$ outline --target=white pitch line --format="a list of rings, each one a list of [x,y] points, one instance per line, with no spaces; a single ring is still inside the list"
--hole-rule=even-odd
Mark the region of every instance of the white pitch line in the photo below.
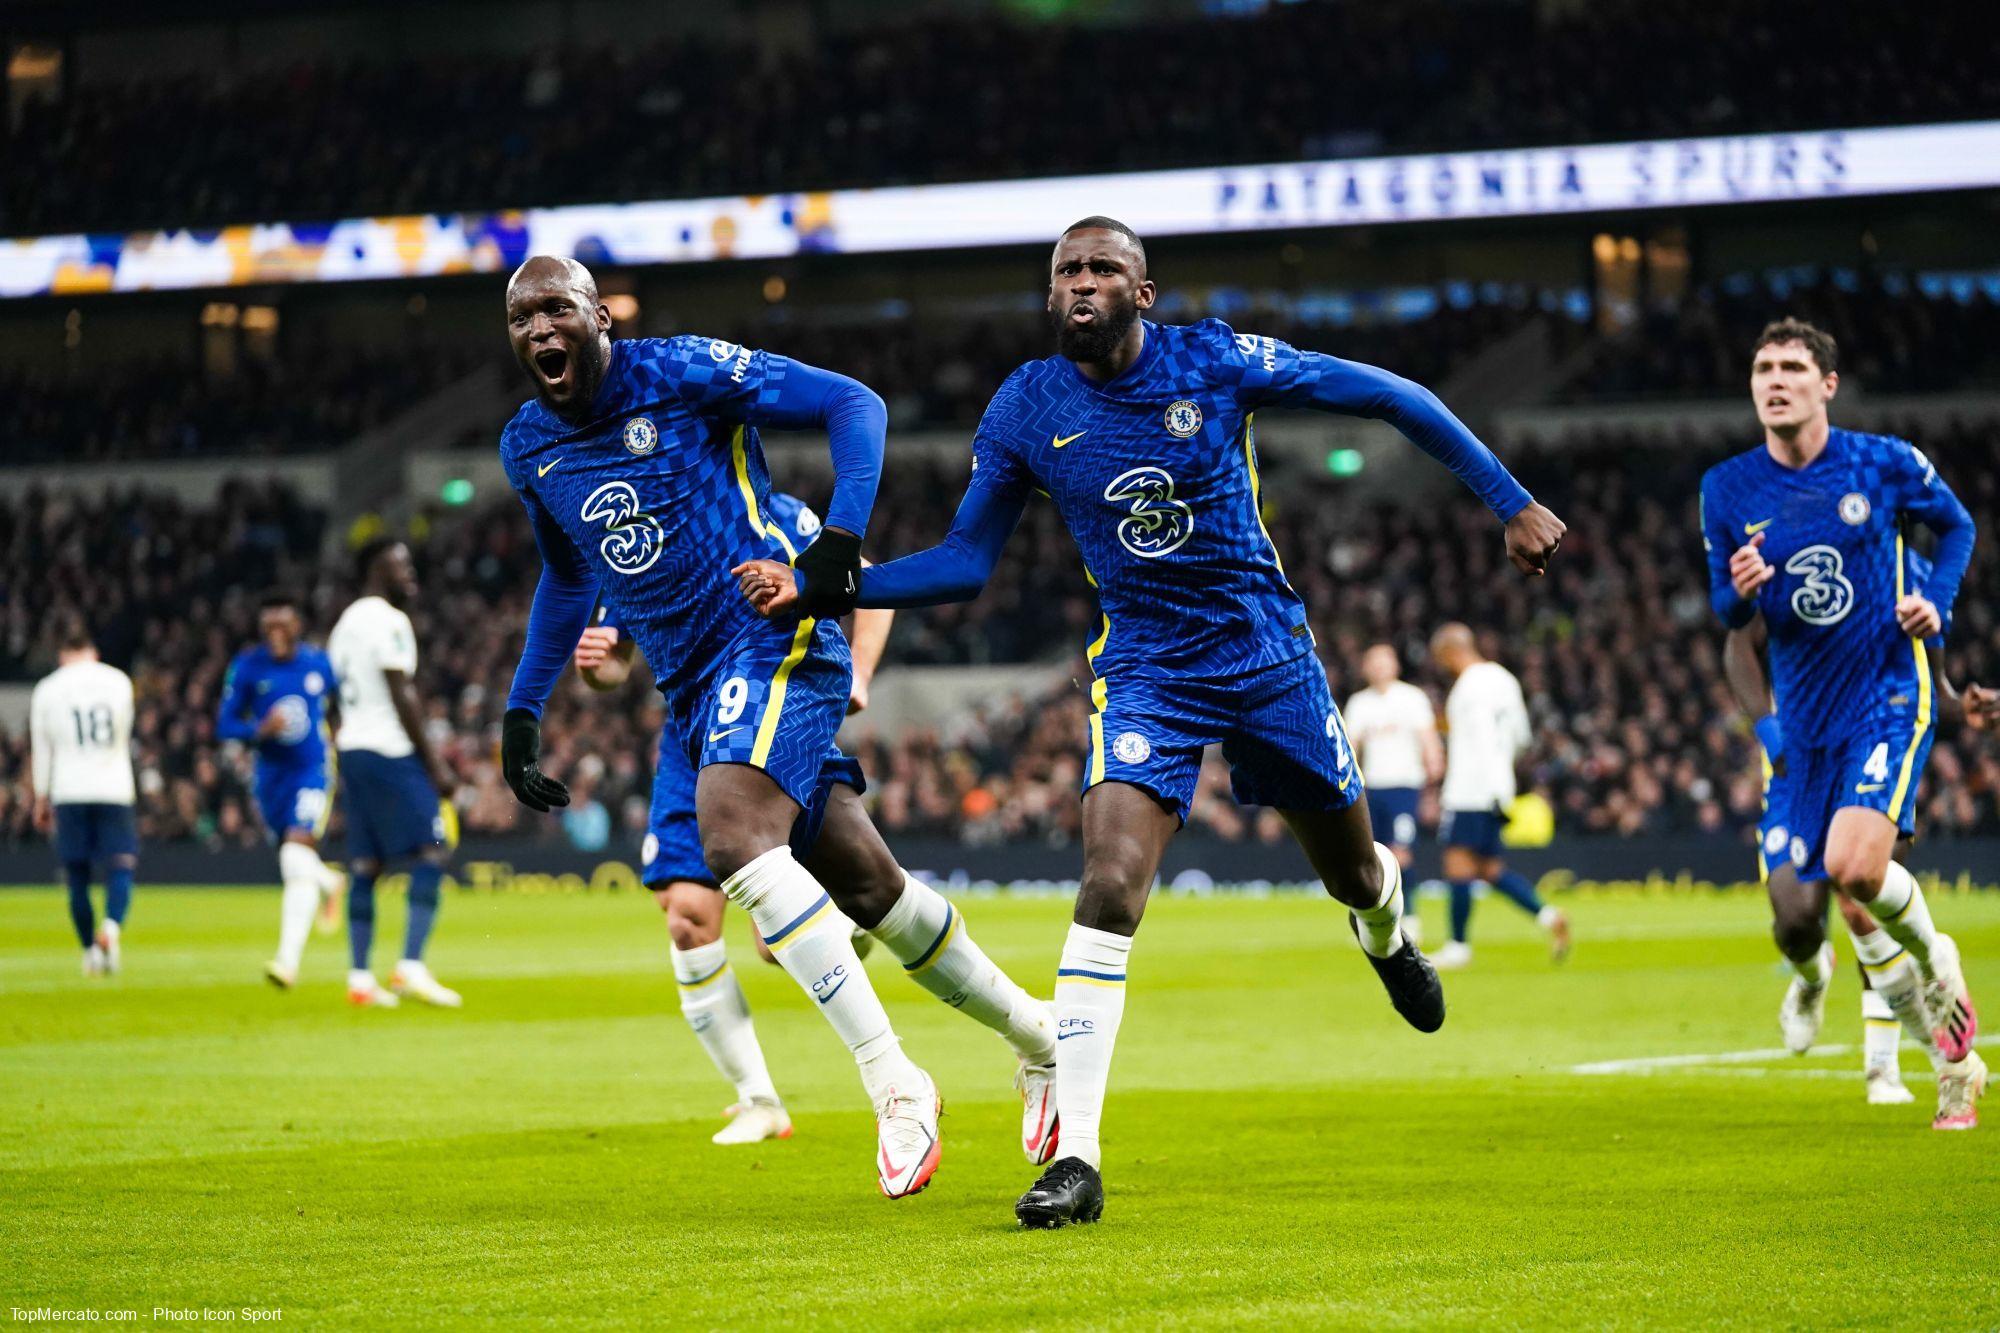
[[[1783,1047],[1714,1053],[1696,1053],[1589,1062],[1568,1067],[1567,1073],[1582,1075],[1648,1074],[1665,1070],[1720,1071],[1724,1066],[1755,1065],[1794,1058],[1793,1053]],[[1816,1045],[1807,1052],[1808,1056],[1842,1056],[1855,1054],[1862,1048],[1852,1043]],[[2000,1037],[1989,1034],[1975,1039],[1975,1046],[1990,1046],[2000,1041]],[[1809,1076],[1832,1075],[1835,1071],[1793,1070],[1794,1074]],[[1920,1049],[1915,1042],[1904,1040],[1903,1049]]]

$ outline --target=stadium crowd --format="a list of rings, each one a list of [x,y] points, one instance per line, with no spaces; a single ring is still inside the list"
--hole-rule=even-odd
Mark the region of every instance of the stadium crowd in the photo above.
[[[776,191],[1287,159],[1422,148],[1468,148],[1969,118],[2000,113],[2000,77],[1965,33],[1984,29],[1981,0],[1937,0],[1915,24],[1868,0],[1832,0],[1807,25],[1781,0],[1663,6],[1648,0],[1553,6],[1521,0],[1370,6],[1315,0],[1238,18],[1147,19],[1139,29],[1026,22],[990,12],[811,32],[786,49],[730,24],[652,46],[553,50],[513,61],[473,55],[300,64],[119,81],[82,71],[63,101],[28,101],[6,135],[0,235],[517,207],[544,203]],[[1130,58],[1103,59],[1106,44],[1130,44]]]
[[[2000,385],[2000,275],[1875,273],[1809,268],[1760,274],[1738,274],[1698,287],[1680,302],[1652,305],[1619,337],[1604,340],[1563,393],[1569,401],[1730,395],[1739,391],[1748,377],[1743,352],[1777,307],[1828,330],[1840,345],[1842,377],[1867,392],[1932,393],[1978,384]]]
[[[1707,832],[1746,837],[1761,803],[1754,740],[1737,718],[1720,673],[1721,635],[1708,608],[1694,502],[1701,468],[1741,443],[1735,434],[1655,441],[1610,434],[1588,449],[1523,447],[1509,457],[1524,482],[1567,519],[1571,529],[1549,580],[1531,586],[1508,567],[1489,516],[1474,502],[1363,504],[1331,483],[1266,471],[1267,524],[1306,603],[1338,698],[1359,687],[1353,664],[1370,641],[1395,643],[1417,679],[1439,693],[1422,648],[1438,622],[1462,618],[1482,630],[1490,653],[1520,674],[1538,731],[1522,768],[1566,832]],[[255,842],[245,760],[213,741],[214,704],[230,654],[251,638],[257,597],[269,587],[309,590],[308,616],[322,635],[351,593],[343,566],[320,557],[322,515],[283,490],[232,486],[211,509],[131,493],[88,504],[34,493],[0,499],[0,678],[27,679],[49,667],[52,647],[37,636],[59,602],[89,609],[110,659],[132,665],[141,700],[136,735],[145,837],[225,845]],[[552,822],[524,825],[496,767],[497,729],[538,564],[527,526],[509,499],[464,521],[425,521],[416,538],[425,589],[413,612],[424,654],[419,678],[435,739],[458,777],[461,821],[469,833],[556,832]],[[1071,686],[1043,698],[1009,699],[931,727],[879,734],[862,717],[858,744],[884,831],[983,840],[1075,838],[1084,694]],[[1075,660],[1074,678],[1087,679],[1080,651],[1098,624],[1094,602],[1049,505],[1033,506],[983,598],[962,607],[900,615],[884,669],[924,662]],[[642,835],[660,704],[641,673],[612,695],[560,689],[545,727],[547,767],[569,778],[578,799],[561,828],[581,848],[633,843]],[[1922,792],[1929,830],[2000,833],[2000,753],[1946,724]],[[959,468],[903,465],[887,475],[869,545],[880,558],[936,541],[948,516],[936,499],[963,486]],[[1988,534],[2000,531],[2000,480],[1987,465],[1996,421],[1915,432]],[[1990,559],[1978,560],[1965,588],[1949,659],[1954,679],[2000,679],[2000,628]],[[1226,840],[1280,836],[1274,816],[1234,805],[1219,765],[1205,773],[1192,823]],[[29,839],[26,739],[0,734],[0,842]]]
[[[243,356],[229,373],[207,373],[191,360],[177,357],[142,358],[61,369],[23,365],[0,369],[0,399],[9,409],[5,463],[88,463],[114,459],[158,460],[245,453],[271,455],[319,452],[340,448],[470,369],[474,355],[419,343],[360,352],[307,341],[277,347],[270,358]]]

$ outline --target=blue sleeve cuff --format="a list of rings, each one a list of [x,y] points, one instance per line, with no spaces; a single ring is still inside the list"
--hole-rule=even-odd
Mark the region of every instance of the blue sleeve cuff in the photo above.
[[[1767,757],[1774,759],[1783,752],[1783,731],[1779,718],[1774,714],[1768,714],[1754,722],[1754,729]]]

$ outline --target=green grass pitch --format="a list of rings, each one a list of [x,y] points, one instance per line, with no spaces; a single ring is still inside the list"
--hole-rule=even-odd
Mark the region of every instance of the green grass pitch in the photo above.
[[[2000,1324],[2000,1095],[1975,1133],[1931,1132],[1932,1086],[1906,1051],[1915,1106],[1869,1108],[1852,1052],[1595,1075],[1572,1072],[1583,1063],[1774,1048],[1781,981],[1754,894],[1576,897],[1577,956],[1554,968],[1525,918],[1494,899],[1479,910],[1476,969],[1447,979],[1451,1016],[1440,1035],[1424,1039],[1395,1018],[1334,909],[1316,897],[1156,899],[1138,942],[1106,1121],[1109,1206],[1102,1225],[1039,1235],[1016,1230],[1010,1204],[1035,1173],[1019,1158],[1011,1060],[1001,1043],[905,982],[878,952],[871,969],[909,1049],[947,1094],[943,1167],[927,1193],[891,1204],[873,1188],[871,1122],[848,1057],[786,977],[750,956],[744,922],[731,919],[733,954],[798,1133],[789,1143],[720,1150],[707,1142],[729,1097],[680,1021],[658,913],[638,895],[450,896],[432,953],[435,971],[467,996],[463,1012],[349,1010],[342,997],[343,941],[315,939],[301,990],[278,995],[258,978],[276,931],[277,893],[140,890],[120,978],[84,982],[59,896],[46,890],[0,892],[0,1307],[115,1310],[282,1310],[283,1327],[754,1327],[1849,1326],[1990,1328]],[[1053,898],[970,899],[968,922],[993,956],[1034,990],[1049,989],[1068,908]],[[1990,1022],[2000,1026],[2000,897],[1941,895],[1934,912],[1959,937]],[[1844,957],[1823,1040],[1859,1041],[1857,982]],[[402,912],[390,902],[377,954],[392,956]]]

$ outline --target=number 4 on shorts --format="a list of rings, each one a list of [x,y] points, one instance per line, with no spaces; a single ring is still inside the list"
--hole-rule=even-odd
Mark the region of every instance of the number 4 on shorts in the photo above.
[[[1889,746],[1887,742],[1882,742],[1875,747],[1862,769],[1864,776],[1874,782],[1885,782],[1888,776],[1889,754]]]

